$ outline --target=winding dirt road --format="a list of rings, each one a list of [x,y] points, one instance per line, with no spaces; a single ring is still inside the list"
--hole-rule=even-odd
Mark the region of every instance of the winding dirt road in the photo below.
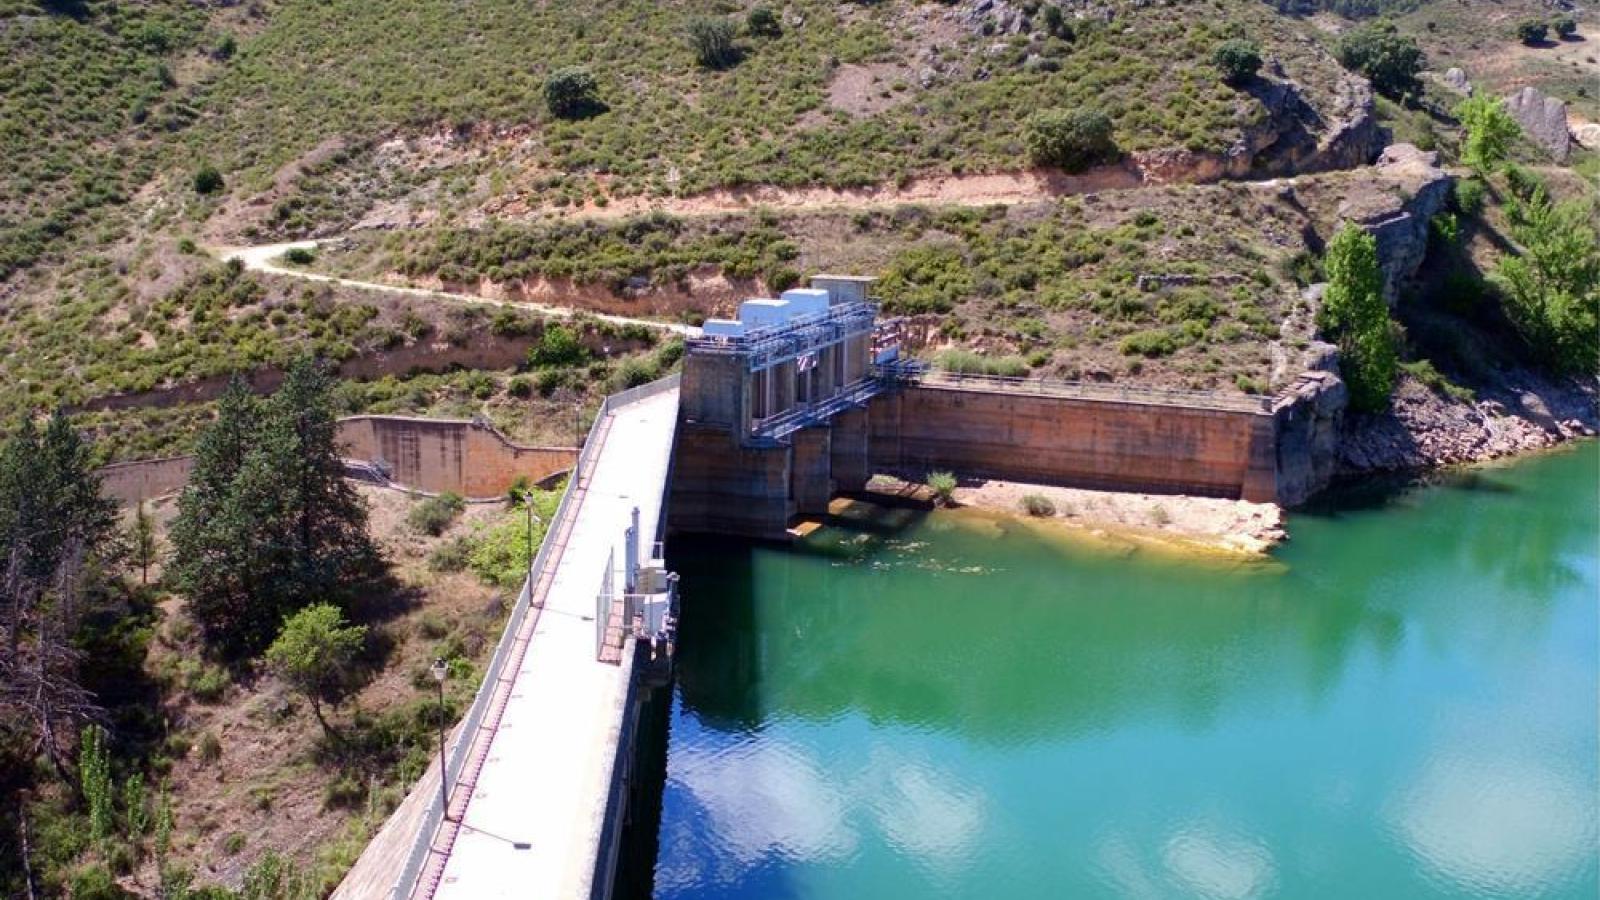
[[[411,296],[460,304],[514,308],[556,318],[569,318],[580,314],[617,325],[636,325],[690,337],[700,335],[699,327],[656,320],[592,312],[571,307],[486,298],[474,295],[356,280],[279,265],[276,261],[292,249],[315,249],[327,240],[306,240],[248,247],[208,247],[211,253],[224,261],[239,260],[247,270],[370,291]]]

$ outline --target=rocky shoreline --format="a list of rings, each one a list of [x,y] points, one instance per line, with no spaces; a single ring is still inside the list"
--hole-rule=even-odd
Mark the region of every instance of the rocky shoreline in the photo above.
[[[1497,386],[1479,390],[1474,400],[1459,400],[1444,396],[1408,377],[1397,388],[1390,409],[1380,414],[1345,413],[1339,436],[1336,479],[1374,473],[1420,471],[1456,464],[1484,461],[1553,447],[1566,441],[1595,435],[1600,429],[1600,390],[1593,381],[1557,380],[1524,370],[1508,374]]]

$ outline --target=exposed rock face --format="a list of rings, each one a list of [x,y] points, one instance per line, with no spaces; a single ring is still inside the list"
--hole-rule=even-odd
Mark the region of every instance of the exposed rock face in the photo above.
[[[1366,80],[1347,75],[1340,80],[1335,101],[1326,118],[1305,101],[1301,90],[1294,82],[1259,79],[1249,90],[1267,109],[1269,116],[1264,124],[1248,133],[1227,152],[1229,175],[1243,175],[1252,171],[1282,174],[1351,168],[1369,163],[1381,145],[1381,136],[1375,113],[1372,93]]]
[[[1373,178],[1359,181],[1338,209],[1339,220],[1355,223],[1375,235],[1379,260],[1385,278],[1385,295],[1392,306],[1396,300],[1399,286],[1416,272],[1426,253],[1431,218],[1444,209],[1450,196],[1453,178],[1438,166],[1437,153],[1422,151],[1410,144],[1396,144],[1385,149],[1376,164]]]
[[[1278,396],[1273,412],[1277,437],[1277,488],[1279,505],[1297,506],[1326,487],[1335,473],[1339,456],[1340,425],[1348,400],[1348,393],[1341,379],[1331,372],[1317,371],[1301,374],[1296,382]]]
[[[1463,70],[1458,67],[1451,67],[1441,77],[1441,82],[1451,89],[1459,93],[1470,96],[1473,92],[1473,87]]]
[[[1596,390],[1593,384],[1549,380],[1532,372],[1507,373],[1500,384],[1481,389],[1473,402],[1451,400],[1406,377],[1397,389],[1390,409],[1380,414],[1346,414],[1340,430],[1338,475],[1412,470],[1495,458],[1552,446],[1572,438],[1594,434],[1597,427]]]
[[[1547,96],[1533,87],[1526,87],[1506,98],[1506,109],[1534,142],[1548,151],[1557,162],[1565,163],[1570,155],[1571,137],[1567,120],[1566,104],[1561,100]]]

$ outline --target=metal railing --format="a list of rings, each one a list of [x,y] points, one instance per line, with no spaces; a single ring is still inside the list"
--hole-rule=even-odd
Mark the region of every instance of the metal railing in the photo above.
[[[456,785],[499,681],[502,677],[518,633],[531,608],[532,594],[538,578],[549,566],[557,544],[553,538],[561,533],[574,509],[574,498],[601,448],[597,436],[608,415],[615,409],[678,388],[681,375],[676,374],[609,396],[603,401],[591,425],[557,508],[546,530],[546,537],[529,567],[529,571],[472,704],[458,729],[455,744],[444,753],[444,768],[440,775]],[[446,812],[437,796],[427,801],[421,824],[390,896],[394,900],[407,900],[416,888],[436,835]]]
[[[866,376],[842,388],[832,395],[817,403],[800,403],[770,417],[753,420],[751,432],[753,438],[779,440],[804,428],[830,418],[836,414],[868,400],[884,389],[884,382],[875,376]]]
[[[797,317],[780,324],[755,328],[739,335],[703,335],[686,341],[687,350],[698,353],[735,354],[747,356],[749,371],[764,369],[814,349],[838,342],[848,335],[857,333],[866,334],[872,331],[878,307],[871,302],[856,301],[830,307],[825,311]]]
[[[1078,382],[1044,378],[1027,378],[953,372],[929,368],[924,364],[906,362],[874,365],[874,374],[886,384],[912,384],[936,387],[961,388],[1020,394],[1030,394],[1079,399],[1123,402],[1254,413],[1270,413],[1275,400],[1270,396],[1242,396],[1200,391],[1148,388],[1116,383]]]
[[[600,590],[597,595],[595,620],[596,624],[596,642],[595,653],[597,660],[603,654],[615,593],[614,585],[615,549],[607,554]]]

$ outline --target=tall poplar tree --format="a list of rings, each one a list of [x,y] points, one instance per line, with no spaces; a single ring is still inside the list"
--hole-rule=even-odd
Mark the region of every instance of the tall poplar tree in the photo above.
[[[1318,323],[1325,333],[1336,340],[1340,349],[1340,372],[1349,390],[1352,407],[1363,411],[1377,411],[1386,408],[1395,383],[1398,361],[1386,300],[1383,295],[1383,278],[1378,264],[1375,238],[1363,229],[1346,223],[1329,243],[1325,260],[1328,283],[1318,315]]]

